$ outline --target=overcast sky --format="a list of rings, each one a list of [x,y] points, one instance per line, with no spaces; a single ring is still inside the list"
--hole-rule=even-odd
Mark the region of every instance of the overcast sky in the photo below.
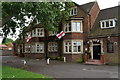
[[[100,8],[101,9],[109,8],[110,7],[117,6],[119,1],[120,1],[120,0],[71,0],[81,5],[82,4],[88,3],[93,1],[97,1]]]
[[[81,5],[87,3],[94,1],[97,1],[100,8],[101,9],[103,9],[116,6],[118,5],[118,3],[120,0],[71,0],[75,2],[76,2],[76,3]],[[11,38],[14,40],[18,37],[14,37],[10,36],[8,37]],[[0,44],[2,40],[3,39],[0,39]],[[17,36],[19,33],[20,32],[17,32]]]

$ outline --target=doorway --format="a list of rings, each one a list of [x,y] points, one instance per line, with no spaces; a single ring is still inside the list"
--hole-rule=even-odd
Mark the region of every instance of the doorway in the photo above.
[[[93,59],[100,60],[101,49],[101,45],[99,44],[95,44],[97,45],[93,45]]]

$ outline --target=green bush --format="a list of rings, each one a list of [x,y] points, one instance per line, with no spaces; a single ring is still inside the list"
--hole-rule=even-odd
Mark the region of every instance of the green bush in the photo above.
[[[79,58],[75,61],[78,63],[83,63],[85,61],[81,58]]]
[[[52,60],[58,60],[56,56],[50,56],[49,58]]]
[[[64,57],[60,57],[62,58],[58,57],[60,58],[57,60],[64,61]]]

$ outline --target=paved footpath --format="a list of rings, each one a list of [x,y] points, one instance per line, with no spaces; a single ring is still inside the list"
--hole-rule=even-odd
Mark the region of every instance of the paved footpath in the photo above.
[[[6,56],[2,57],[2,64],[5,65],[6,65],[18,68],[22,68],[23,66],[24,65],[22,60],[26,60],[27,61],[27,65],[28,67],[24,70],[26,70],[36,73],[42,74],[50,77],[57,78],[118,78],[118,66],[108,66],[104,65],[100,66],[94,65],[86,65],[77,63],[73,63],[67,62],[65,63],[61,61],[57,61],[53,60],[55,61],[51,60],[50,63],[50,65],[47,65],[45,60],[41,60],[33,59],[22,58],[10,56]]]

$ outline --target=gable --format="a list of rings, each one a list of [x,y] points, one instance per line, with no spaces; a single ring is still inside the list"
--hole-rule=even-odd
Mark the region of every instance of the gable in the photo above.
[[[118,24],[118,6],[116,7],[110,8],[102,10],[100,12],[91,30],[89,34],[89,37],[93,37],[104,36],[117,35],[118,35],[118,31],[119,33],[118,28],[119,27],[120,27]],[[115,19],[116,18],[117,19],[117,23],[115,27],[111,28],[103,29],[101,29],[100,25],[100,21],[105,20],[111,19]]]

